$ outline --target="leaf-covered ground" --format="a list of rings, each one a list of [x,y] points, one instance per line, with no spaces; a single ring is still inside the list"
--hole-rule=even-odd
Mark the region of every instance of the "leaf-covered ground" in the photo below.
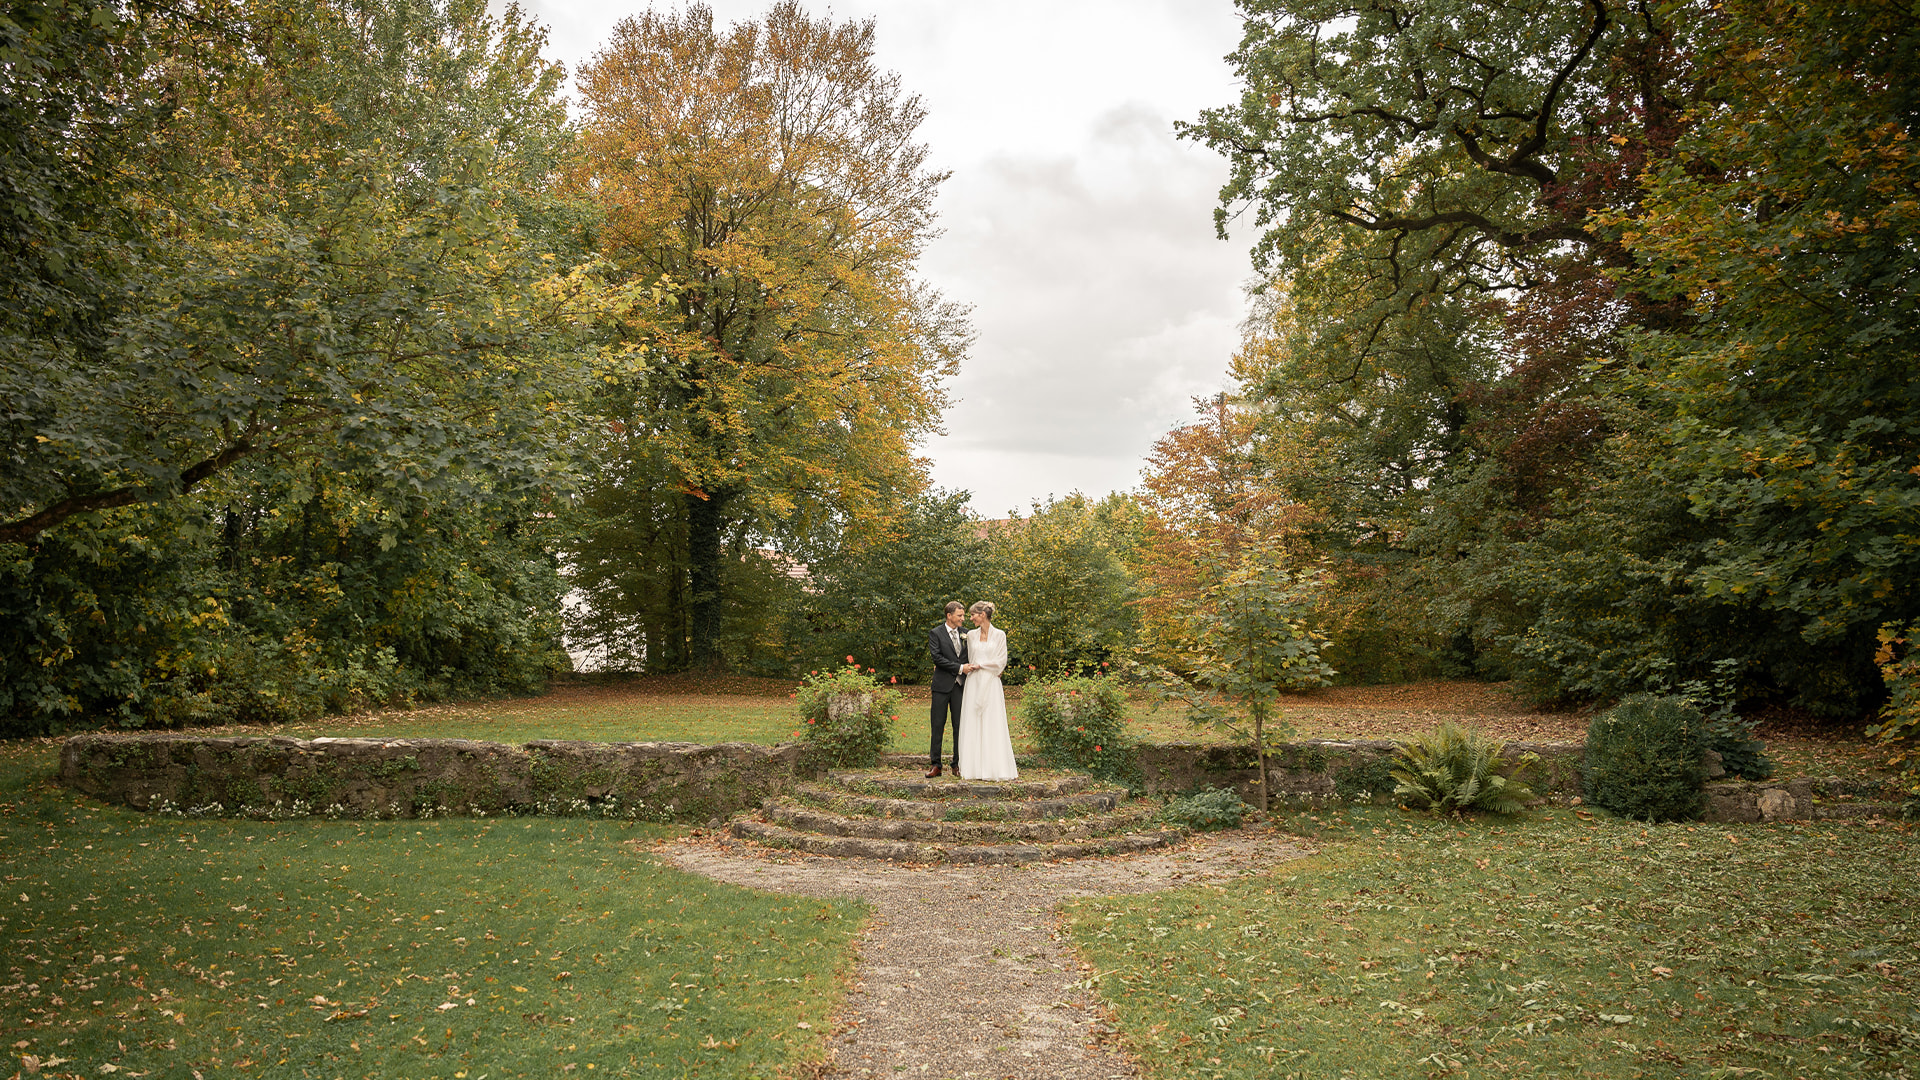
[[[1647,1076],[1913,1076],[1920,1061],[1920,837],[1910,827],[1827,822],[1769,826],[1641,825],[1574,810],[1543,811],[1509,822],[1458,823],[1377,808],[1293,816],[1283,824],[1318,844],[1320,854],[1230,883],[1147,896],[1082,901],[1069,908],[1070,931],[1100,972],[1100,986],[1131,1048],[1154,1077]]]
[[[623,852],[622,843],[675,831],[643,825],[556,819],[261,823],[157,818],[99,806],[52,786],[55,742],[0,743],[0,1028],[24,1075],[104,1075],[437,1076],[463,1080],[542,1073],[758,1076],[817,1059],[861,911],[857,905],[772,897],[693,878]],[[1495,1074],[1530,1075],[1893,1075],[1920,1051],[1913,979],[1920,861],[1913,832],[1886,823],[1644,828],[1570,810],[1460,826],[1373,808],[1293,817],[1287,827],[1316,838],[1324,853],[1227,887],[1080,905],[1072,917],[1129,1040],[1156,1076]],[[780,742],[794,730],[787,683],[642,680],[564,685],[541,697],[323,720],[274,733]],[[1289,703],[1297,734],[1392,738],[1453,718],[1501,738],[1578,739],[1584,716],[1534,713],[1478,683],[1324,690]],[[1830,729],[1771,720],[1766,733],[1786,772],[1857,772],[1875,761],[1860,739]],[[1140,704],[1133,718],[1145,737],[1193,738],[1191,729]],[[922,748],[924,706],[908,697],[895,745]]]
[[[630,853],[622,842],[665,834],[661,827],[568,819],[455,819],[375,822],[178,820],[102,807],[51,786],[52,746],[45,742],[0,746],[0,1013],[8,1057],[25,1073],[46,1076],[446,1077],[592,1075],[751,1077],[819,1059],[827,1019],[841,997],[861,904],[771,896],[694,877]]]
[[[576,677],[537,697],[442,705],[410,710],[385,710],[290,725],[273,731],[302,737],[363,735],[462,737],[512,743],[545,738],[609,741],[782,742],[798,738],[792,681],[746,677],[677,675],[656,677]],[[1330,688],[1286,696],[1281,717],[1295,737],[1394,739],[1429,731],[1448,719],[1500,740],[1533,742],[1580,742],[1591,718],[1585,713],[1530,708],[1504,685],[1469,682],[1424,682],[1391,686]],[[1766,715],[1759,730],[1783,775],[1856,776],[1882,774],[1885,755],[1863,738],[1860,728],[1813,722],[1789,712]],[[1156,742],[1225,741],[1225,732],[1194,729],[1174,709],[1156,708],[1143,696],[1129,708],[1129,727],[1138,740]],[[926,687],[905,686],[892,749],[924,754],[927,742]],[[1020,720],[1020,687],[1008,688],[1015,747],[1025,753],[1033,749]],[[211,729],[230,734],[260,733],[258,728]]]

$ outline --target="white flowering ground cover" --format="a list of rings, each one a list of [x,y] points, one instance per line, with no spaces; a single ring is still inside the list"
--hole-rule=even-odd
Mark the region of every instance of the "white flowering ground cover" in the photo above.
[[[476,1080],[526,1076],[762,1077],[817,1061],[865,907],[853,902],[764,895],[672,870],[623,843],[669,834],[661,825],[573,818],[453,818],[423,821],[221,820],[146,815],[99,805],[52,785],[57,745],[47,740],[0,745],[0,1026],[6,1034],[0,1077],[395,1077]]]

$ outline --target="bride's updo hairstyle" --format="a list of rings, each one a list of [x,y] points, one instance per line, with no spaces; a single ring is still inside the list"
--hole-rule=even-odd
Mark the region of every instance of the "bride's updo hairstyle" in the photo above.
[[[975,602],[970,608],[968,612],[983,614],[990,623],[994,619],[996,608],[992,602],[983,600]]]

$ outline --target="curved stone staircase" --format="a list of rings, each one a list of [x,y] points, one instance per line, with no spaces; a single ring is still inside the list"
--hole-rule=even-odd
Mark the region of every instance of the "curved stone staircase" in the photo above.
[[[1178,828],[1154,824],[1152,807],[1129,802],[1125,787],[1102,784],[1082,774],[1047,771],[1029,772],[1012,781],[969,781],[949,776],[925,780],[920,773],[923,765],[910,762],[872,770],[835,771],[765,801],[760,812],[736,815],[728,828],[738,838],[812,853],[920,863],[1009,864],[1138,852],[1166,846],[1183,835]]]

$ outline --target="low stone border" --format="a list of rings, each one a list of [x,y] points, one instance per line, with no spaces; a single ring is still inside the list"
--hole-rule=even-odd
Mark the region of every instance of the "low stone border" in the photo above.
[[[574,814],[661,821],[711,822],[793,790],[808,776],[799,744],[602,743],[542,740],[518,746],[458,739],[296,739],[284,737],[201,737],[182,733],[86,734],[69,737],[62,746],[60,776],[64,785],[108,802],[148,811],[211,816],[401,818],[447,815]],[[1391,800],[1393,742],[1312,740],[1280,746],[1269,758],[1270,793],[1293,805]],[[1748,822],[1867,816],[1898,811],[1875,801],[1878,794],[1834,777],[1755,782],[1725,781],[1708,784],[1705,821]],[[1193,744],[1153,744],[1140,747],[1139,762],[1147,795],[1165,795],[1226,786],[1253,800],[1258,767],[1249,748]],[[1508,772],[1548,799],[1571,799],[1580,793],[1581,744],[1508,744]],[[911,769],[925,765],[917,755],[888,755],[887,765]],[[1525,752],[1538,756],[1531,764],[1510,763]]]
[[[530,742],[520,746],[456,739],[297,739],[282,737],[209,738],[170,733],[115,735],[95,733],[69,737],[62,746],[60,776],[65,785],[98,798],[142,810],[212,816],[404,818],[444,815],[579,814],[647,820],[708,821],[757,805],[794,783],[801,750],[795,743],[771,748],[750,744]]]
[[[1369,801],[1390,802],[1394,784],[1388,772],[1399,743],[1388,740],[1305,740],[1280,746],[1268,755],[1268,784],[1271,797],[1293,804]],[[1257,798],[1258,763],[1250,747],[1196,744],[1155,744],[1140,747],[1139,760],[1148,794],[1179,794],[1205,788],[1234,788],[1250,801]],[[1543,797],[1573,797],[1581,793],[1582,744],[1507,742],[1501,772],[1523,782]],[[1538,759],[1524,763],[1518,760],[1529,752]]]

